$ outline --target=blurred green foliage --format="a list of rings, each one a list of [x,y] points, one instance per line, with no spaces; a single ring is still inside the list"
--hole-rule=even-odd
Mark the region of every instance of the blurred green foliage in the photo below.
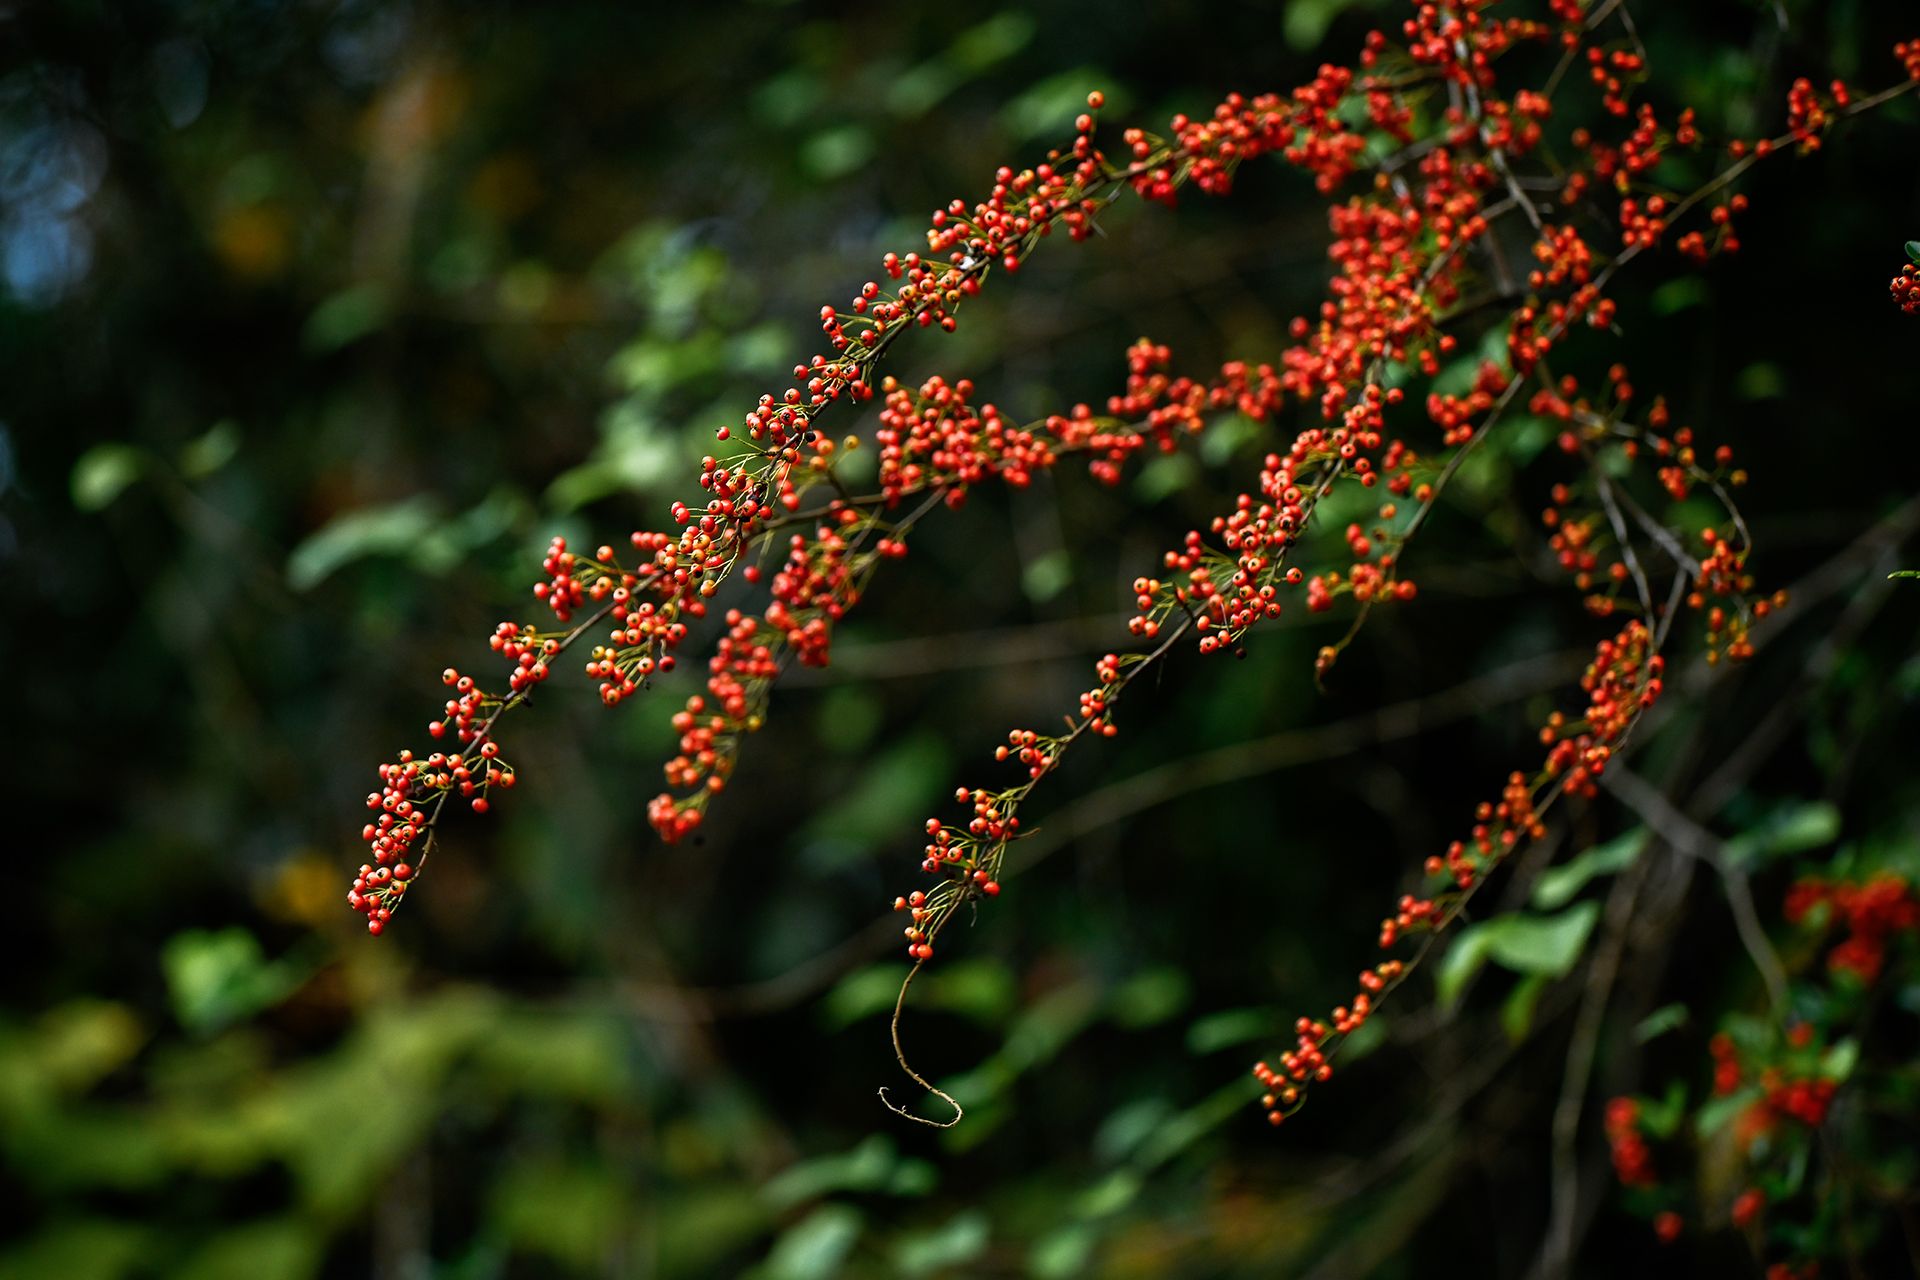
[[[1546,695],[1524,686],[1478,715],[1229,786],[1176,787],[1166,803],[1059,838],[917,986],[908,1036],[969,1119],[944,1134],[896,1123],[873,1098],[895,1076],[885,1029],[901,970],[884,904],[913,879],[917,824],[957,782],[983,775],[995,736],[1078,689],[1087,660],[1120,638],[1125,583],[1269,445],[1268,429],[1234,422],[1109,495],[1065,472],[1019,497],[987,492],[929,532],[844,638],[832,673],[793,681],[700,845],[660,849],[641,820],[675,692],[608,717],[585,684],[544,693],[514,747],[527,779],[496,822],[456,824],[425,900],[378,946],[340,902],[375,761],[421,735],[444,664],[479,662],[493,621],[518,612],[550,535],[591,542],[661,521],[711,437],[806,350],[819,302],[841,299],[938,204],[1063,138],[1088,88],[1107,92],[1110,119],[1147,121],[1304,78],[1394,9],[1379,0],[922,8],[328,3],[72,3],[0,17],[0,531],[13,865],[26,882],[0,1022],[0,1275],[241,1277],[1337,1275],[1518,1274],[1539,1231],[1543,1124],[1567,1037],[1563,991],[1607,880],[1641,856],[1646,833],[1604,804],[1581,818],[1580,854],[1457,940],[1430,985],[1378,1023],[1324,1103],[1277,1138],[1259,1123],[1245,1067],[1364,962],[1381,902],[1509,767]],[[1645,352],[1635,378],[1744,456],[1765,580],[1801,580],[1913,491],[1913,328],[1885,304],[1885,275],[1919,195],[1904,104],[1757,186],[1745,259],[1650,286],[1622,318]],[[1254,170],[1231,202],[1123,212],[980,300],[956,336],[913,341],[895,372],[969,374],[1022,417],[1109,393],[1138,334],[1172,342],[1184,369],[1268,353],[1321,290],[1326,229],[1296,174]],[[1536,586],[1544,424],[1517,418],[1469,466],[1422,548],[1420,620],[1378,619],[1323,696],[1308,675],[1326,628],[1279,627],[1239,666],[1181,666],[1053,800],[1591,643],[1584,619]],[[1727,754],[1803,671],[1821,671],[1795,724],[1715,822],[1770,903],[1776,855],[1843,842],[1842,862],[1915,863],[1916,596],[1898,592],[1852,629],[1844,662],[1812,664],[1875,559],[1658,741],[1648,764],[1683,775]],[[1886,81],[1899,15],[1864,0],[1794,3],[1784,37],[1764,5],[1639,6],[1662,80],[1741,130],[1772,118],[1794,73]],[[1753,995],[1711,886],[1623,1019],[1603,1084],[1700,1050],[1685,1009]],[[1597,1231],[1590,1273],[1653,1265],[1629,1234]],[[1461,1093],[1470,1063],[1508,1053],[1498,1081]]]

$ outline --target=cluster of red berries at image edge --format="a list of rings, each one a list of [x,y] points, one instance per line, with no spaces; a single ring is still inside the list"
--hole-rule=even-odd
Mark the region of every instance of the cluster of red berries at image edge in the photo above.
[[[1891,282],[1890,289],[1893,301],[1909,314],[1920,314],[1920,241],[1908,241],[1905,247],[1909,260]]]
[[[1798,878],[1786,895],[1781,915],[1810,942],[1832,945],[1784,991],[1780,1018],[1729,1014],[1707,1042],[1706,1101],[1689,1112],[1684,1084],[1675,1084],[1664,1099],[1619,1096],[1607,1103],[1603,1129],[1627,1204],[1648,1217],[1657,1240],[1673,1245],[1693,1226],[1726,1226],[1788,1247],[1791,1256],[1768,1264],[1766,1280],[1815,1280],[1821,1273],[1810,1224],[1835,1205],[1806,1173],[1812,1152],[1835,1138],[1821,1134],[1858,1059],[1860,1025],[1875,1006],[1896,947],[1909,959],[1920,934],[1920,898],[1907,876],[1885,869]],[[1699,1169],[1701,1187],[1690,1187],[1676,1174],[1690,1162]],[[1769,1218],[1781,1220],[1782,1230],[1766,1234]]]

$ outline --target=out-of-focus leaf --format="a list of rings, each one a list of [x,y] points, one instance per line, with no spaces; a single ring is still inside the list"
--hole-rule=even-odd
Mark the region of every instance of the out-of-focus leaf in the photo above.
[[[1088,92],[1099,90],[1107,95],[1106,110],[1116,118],[1126,111],[1127,103],[1123,88],[1111,74],[1093,67],[1080,67],[1045,77],[1006,104],[1001,113],[1002,124],[1017,140],[1025,141],[1070,131],[1076,115],[1085,111]]]
[[[127,487],[140,478],[147,464],[147,456],[143,450],[131,445],[111,443],[93,446],[75,462],[70,481],[72,499],[77,510],[92,513],[108,507]]]
[[[336,293],[321,303],[309,316],[303,336],[306,347],[316,353],[338,349],[380,328],[388,317],[388,304],[384,290],[375,285],[360,285]]]
[[[894,1259],[899,1274],[910,1276],[924,1275],[944,1267],[959,1267],[975,1259],[986,1249],[989,1239],[989,1224],[985,1215],[977,1211],[960,1213],[940,1227],[908,1235],[894,1249]]]
[[[946,788],[950,747],[937,736],[923,731],[879,754],[854,784],[807,822],[803,835],[808,843],[807,859],[818,868],[837,866],[862,858],[910,824],[916,815],[929,811]]]
[[[967,73],[979,74],[1025,48],[1035,34],[1037,23],[1031,14],[1019,8],[1009,8],[957,35],[944,56]]]
[[[163,1137],[141,1111],[127,1105],[85,1105],[37,1112],[9,1123],[3,1141],[8,1161],[42,1192],[145,1191],[159,1186],[170,1172],[169,1155]]]
[[[863,1227],[861,1215],[851,1207],[840,1205],[825,1205],[785,1232],[775,1244],[762,1274],[769,1280],[821,1280],[838,1275],[842,1264],[858,1239]]]
[[[922,973],[913,990],[915,1007],[952,1012],[989,1026],[1004,1020],[1017,1005],[1016,977],[1005,965],[984,959],[966,957]],[[847,976],[826,995],[821,1006],[828,1026],[837,1028],[890,1011],[895,1004],[906,969],[904,965],[890,962],[868,966]]]
[[[1386,1043],[1387,1023],[1381,1015],[1375,1014],[1348,1035],[1339,1050],[1342,1061],[1349,1064],[1370,1055]]]
[[[1508,995],[1501,1008],[1501,1025],[1509,1040],[1516,1043],[1525,1039],[1530,1029],[1539,998],[1547,986],[1547,979],[1539,974],[1531,974],[1518,983]]]
[[[1436,996],[1443,1007],[1453,1006],[1468,983],[1484,964],[1491,941],[1490,935],[1480,926],[1470,926],[1459,931],[1443,953],[1435,970]]]
[[[1072,1223],[1054,1230],[1037,1241],[1029,1253],[1028,1263],[1031,1274],[1038,1280],[1060,1280],[1089,1274],[1087,1266],[1098,1238],[1096,1231],[1090,1224]]]
[[[556,1164],[543,1161],[522,1161],[511,1164],[491,1195],[492,1220],[518,1246],[590,1272],[603,1264],[609,1247],[632,1211],[621,1179],[610,1170],[593,1164]]]
[[[1103,1159],[1118,1160],[1126,1156],[1171,1115],[1172,1109],[1166,1098],[1156,1095],[1148,1095],[1123,1104],[1102,1122],[1094,1137],[1094,1148]]]
[[[1646,1043],[1669,1031],[1685,1026],[1689,1019],[1689,1010],[1684,1003],[1675,1002],[1661,1007],[1648,1015],[1635,1026],[1634,1036],[1636,1043]]]
[[[1265,1008],[1246,1008],[1220,1011],[1195,1020],[1189,1027],[1186,1039],[1188,1051],[1197,1055],[1208,1054],[1226,1048],[1249,1043],[1274,1035],[1277,1028],[1284,1026],[1281,1011]]]
[[[0,1116],[17,1115],[44,1107],[57,1093],[82,1093],[128,1061],[144,1043],[147,1035],[131,1010],[119,1003],[82,999],[59,1006],[42,1018],[32,1030],[12,1033],[0,1040]]]
[[[453,518],[438,522],[411,548],[410,558],[414,564],[426,572],[438,574],[447,572],[474,551],[502,537],[524,521],[531,510],[524,498],[510,489],[500,488],[490,493],[482,502]]]
[[[1342,12],[1350,8],[1359,7],[1366,0],[1294,0],[1284,7],[1282,15],[1282,33],[1289,48],[1297,52],[1309,50],[1320,44],[1333,20]]]
[[[1217,1089],[1204,1100],[1172,1116],[1143,1142],[1133,1158],[1133,1167],[1144,1172],[1152,1170],[1173,1159],[1207,1134],[1213,1132],[1236,1116],[1244,1115],[1250,1103],[1259,1094],[1260,1086],[1251,1076],[1244,1076]]]
[[[1179,1013],[1191,999],[1191,984],[1182,971],[1168,965],[1137,974],[1122,984],[1111,996],[1111,1011],[1114,1019],[1120,1026],[1137,1029],[1156,1025]]]
[[[767,1182],[762,1192],[769,1203],[778,1208],[787,1208],[835,1192],[875,1192],[887,1186],[896,1169],[896,1153],[892,1141],[884,1135],[874,1133],[850,1150],[805,1160],[786,1169]]]
[[[1752,364],[1743,369],[1735,379],[1735,391],[1743,399],[1753,401],[1776,399],[1785,395],[1787,388],[1785,374],[1777,365],[1765,361]]]
[[[876,152],[873,136],[865,128],[855,125],[842,125],[819,132],[806,139],[801,146],[799,156],[801,167],[816,180],[826,182],[844,177],[867,163]]]
[[[1840,832],[1841,820],[1838,808],[1827,802],[1808,802],[1785,806],[1723,844],[1723,856],[1734,866],[1751,866],[1782,856],[1815,849],[1834,840]]]
[[[771,1216],[765,1201],[756,1191],[733,1183],[710,1184],[691,1194],[671,1197],[657,1205],[659,1274],[666,1276],[699,1276],[723,1274],[720,1261],[762,1234]]]
[[[1585,902],[1552,916],[1512,915],[1488,922],[1494,929],[1489,953],[1496,962],[1519,973],[1561,977],[1570,971],[1584,949],[1598,915],[1598,903]]]
[[[481,1039],[473,1052],[477,1069],[506,1089],[529,1096],[568,1099],[614,1109],[630,1096],[633,1072],[630,1065],[628,1038],[619,1019],[605,1009],[584,1008],[579,1010],[536,1006],[503,1012],[497,1030]]]
[[[1671,315],[1705,303],[1710,295],[1707,284],[1700,276],[1686,275],[1668,281],[1654,290],[1650,301],[1654,312],[1659,315]]]
[[[1028,599],[1036,603],[1045,603],[1054,599],[1073,581],[1073,558],[1065,548],[1056,548],[1034,558],[1024,567],[1021,578],[1022,587]]]
[[[1133,1202],[1142,1189],[1142,1180],[1139,1174],[1131,1170],[1124,1169],[1114,1171],[1083,1192],[1074,1203],[1077,1214],[1090,1218],[1102,1217],[1117,1212]]]
[[[280,1218],[236,1224],[208,1237],[172,1274],[182,1280],[254,1280],[266,1276],[295,1280],[315,1274],[322,1260],[323,1242],[313,1225],[294,1218]]]
[[[0,1274],[15,1280],[112,1280],[136,1274],[148,1274],[152,1256],[153,1233],[150,1228],[120,1219],[67,1219],[0,1253]]]
[[[1191,487],[1201,479],[1201,469],[1190,454],[1183,452],[1150,457],[1143,466],[1134,481],[1134,491],[1143,503],[1155,503]],[[1205,439],[1212,440],[1210,431]]]
[[[1857,1039],[1849,1037],[1838,1041],[1827,1048],[1820,1061],[1820,1074],[1823,1078],[1837,1082],[1843,1082],[1851,1076],[1860,1058],[1860,1045]]]
[[[180,470],[188,479],[199,479],[218,471],[236,456],[240,443],[240,434],[237,424],[230,420],[223,420],[216,423],[206,432],[183,447],[179,457]]]
[[[1558,978],[1569,972],[1583,950],[1598,914],[1598,903],[1584,902],[1552,916],[1513,914],[1495,917],[1462,930],[1442,959],[1436,975],[1436,988],[1443,1004],[1451,1005],[1474,973],[1489,959],[1519,974]]]
[[[1702,1106],[1695,1117],[1695,1130],[1698,1137],[1704,1139],[1712,1137],[1736,1117],[1760,1099],[1761,1093],[1757,1086],[1749,1086],[1733,1093],[1717,1097]]]
[[[161,959],[176,1017],[191,1030],[203,1033],[217,1030],[281,1001],[307,979],[309,967],[286,960],[268,963],[254,934],[236,926],[215,932],[192,930],[177,934],[166,942]]]
[[[1660,1139],[1670,1138],[1677,1133],[1685,1116],[1687,1094],[1684,1082],[1674,1081],[1660,1100],[1639,1099],[1639,1122],[1650,1135]]]
[[[827,993],[820,1004],[824,1019],[830,1027],[839,1028],[890,1009],[895,1001],[902,978],[900,965],[873,965],[855,971],[844,978]]]
[[[288,584],[300,591],[310,590],[346,564],[372,556],[395,556],[407,554],[439,524],[443,517],[438,504],[423,494],[389,506],[350,511],[341,515],[296,546],[287,561]]]
[[[1604,843],[1592,847],[1564,864],[1549,868],[1538,879],[1531,895],[1532,905],[1542,910],[1556,910],[1571,901],[1591,880],[1603,876],[1616,874],[1631,865],[1645,847],[1647,834],[1643,828],[1637,828]]]

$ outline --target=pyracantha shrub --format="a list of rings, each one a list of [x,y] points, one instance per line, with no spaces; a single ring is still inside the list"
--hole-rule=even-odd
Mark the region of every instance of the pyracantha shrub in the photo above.
[[[1625,5],[1562,0],[1533,5],[1434,0],[1367,38],[1356,59],[1288,92],[1233,96],[1157,131],[1104,125],[1093,93],[1069,143],[1029,167],[1000,167],[981,199],[956,199],[929,218],[923,247],[883,255],[878,276],[819,314],[821,348],[727,424],[666,525],[585,549],[555,538],[533,591],[544,618],[502,622],[489,641],[506,674],[442,673],[448,698],[427,729],[436,745],[382,764],[349,901],[377,935],[417,891],[451,804],[483,812],[519,778],[500,748],[501,721],[564,661],[582,665],[608,707],[628,701],[695,652],[705,678],[672,718],[678,742],[645,816],[663,841],[685,839],[725,795],[744,744],[764,724],[785,671],[830,664],[837,627],[904,557],[922,520],[956,515],[979,486],[1024,487],[1067,464],[1112,487],[1146,455],[1187,449],[1223,415],[1243,416],[1271,433],[1267,451],[1239,488],[1132,580],[1131,619],[1074,704],[996,736],[992,764],[924,824],[918,883],[897,896],[911,983],[957,915],[997,896],[1016,863],[1034,794],[1078,744],[1117,733],[1122,702],[1176,652],[1236,656],[1288,610],[1343,616],[1346,635],[1319,651],[1314,677],[1323,680],[1375,608],[1418,609],[1417,535],[1474,452],[1519,413],[1547,424],[1556,480],[1537,518],[1560,575],[1593,619],[1592,656],[1576,687],[1538,726],[1539,749],[1460,814],[1458,839],[1419,856],[1376,931],[1386,957],[1365,965],[1345,1003],[1292,1025],[1292,1041],[1256,1067],[1268,1120],[1278,1125],[1332,1076],[1340,1049],[1416,970],[1499,867],[1542,836],[1557,804],[1594,798],[1683,657],[1709,664],[1750,656],[1757,627],[1786,600],[1756,585],[1752,541],[1734,495],[1748,480],[1728,443],[1695,431],[1672,400],[1637,387],[1623,362],[1585,381],[1561,355],[1618,341],[1616,282],[1742,252],[1740,179],[1757,164],[1818,150],[1839,124],[1920,82],[1920,40],[1894,50],[1900,82],[1874,93],[1795,80],[1767,137],[1710,137],[1697,112],[1646,93],[1654,72]],[[954,328],[971,297],[1054,240],[1087,241],[1103,211],[1128,198],[1173,206],[1190,194],[1228,197],[1242,167],[1262,162],[1301,169],[1327,206],[1327,294],[1266,360],[1186,370],[1168,348],[1144,337],[1126,350],[1112,395],[1023,420],[957,373],[903,386],[882,369],[894,344]],[[1831,1099],[1821,1036],[1795,1027],[1771,1047],[1729,1033],[1730,1096],[1751,1096],[1754,1134],[1816,1125]],[[1794,892],[1791,919],[1827,915],[1840,940],[1832,967],[1869,981],[1912,922],[1905,889],[1809,881]],[[1622,1182],[1651,1197],[1662,1165],[1647,1104],[1616,1100],[1604,1123]],[[875,488],[855,493],[840,465],[862,451],[877,455]],[[1566,99],[1579,97],[1607,126],[1562,127]],[[1441,382],[1442,367],[1483,350],[1470,380]],[[1663,1239],[1684,1225],[1674,1206],[1649,1200]],[[1920,309],[1912,267],[1892,287],[1903,307]],[[953,1104],[906,1063],[895,1008],[893,1047],[910,1077]],[[1732,1212],[1752,1223],[1766,1201],[1759,1191]]]

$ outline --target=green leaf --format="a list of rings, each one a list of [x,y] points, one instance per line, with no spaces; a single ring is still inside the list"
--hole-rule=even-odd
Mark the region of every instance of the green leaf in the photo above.
[[[809,137],[800,147],[799,160],[802,167],[811,177],[824,182],[844,177],[867,163],[874,154],[876,145],[870,133],[859,125],[841,125],[824,130]]]
[[[1055,549],[1036,557],[1025,566],[1022,575],[1022,587],[1028,599],[1037,604],[1045,603],[1054,599],[1071,584],[1073,577],[1073,559],[1065,549]]]
[[[1819,1069],[1822,1077],[1837,1082],[1842,1082],[1849,1078],[1857,1065],[1860,1054],[1859,1042],[1852,1038],[1845,1038],[1831,1045],[1822,1056]]]
[[[771,1280],[822,1280],[840,1274],[842,1264],[863,1229],[861,1215],[854,1209],[841,1205],[825,1205],[783,1234],[773,1247],[764,1274]]]
[[[923,730],[876,755],[871,763],[830,805],[817,813],[801,830],[807,864],[817,869],[836,869],[861,861],[883,846],[917,815],[932,808],[946,787],[951,747],[937,735]]]
[[[1672,1081],[1662,1099],[1657,1102],[1645,1098],[1639,1099],[1639,1117],[1641,1126],[1653,1137],[1664,1140],[1673,1137],[1678,1131],[1685,1114],[1687,1092],[1685,1084],[1679,1081]]]
[[[1571,901],[1587,883],[1598,877],[1616,874],[1630,866],[1645,847],[1647,832],[1642,828],[1636,828],[1614,839],[1592,847],[1565,864],[1548,869],[1537,881],[1531,897],[1532,905],[1543,910],[1556,910]]]
[[[1824,801],[1785,805],[1747,831],[1725,842],[1723,852],[1727,861],[1734,866],[1745,866],[1776,857],[1808,851],[1829,843],[1838,836],[1842,823],[1837,807]]]
[[[1492,960],[1516,972],[1561,977],[1570,971],[1583,951],[1598,915],[1598,903],[1584,902],[1551,917],[1512,915],[1489,922],[1495,929],[1489,948]]]
[[[1905,251],[1910,261],[1920,266],[1920,240],[1905,242]]]
[[[775,1207],[785,1209],[836,1191],[873,1192],[886,1188],[895,1173],[897,1161],[893,1143],[885,1135],[873,1134],[849,1151],[815,1157],[792,1165],[768,1181],[763,1189],[764,1197]]]
[[[1094,1151],[1105,1162],[1116,1162],[1123,1159],[1135,1150],[1172,1116],[1172,1108],[1165,1096],[1149,1094],[1124,1103],[1106,1117],[1095,1134]]]
[[[1120,1169],[1112,1172],[1080,1194],[1075,1204],[1075,1211],[1082,1217],[1095,1218],[1118,1212],[1133,1202],[1142,1190],[1142,1178],[1132,1169]]]
[[[1539,998],[1548,985],[1548,979],[1539,973],[1525,978],[1515,986],[1503,1003],[1500,1016],[1502,1027],[1510,1041],[1517,1043],[1524,1040],[1530,1029]]]
[[[1091,90],[1102,90],[1107,96],[1107,111],[1117,120],[1128,106],[1118,77],[1098,68],[1083,66],[1059,72],[1036,82],[1001,108],[1000,119],[1004,128],[1017,139],[1026,140],[1057,135],[1069,127],[1076,114],[1086,110],[1086,97]]]
[[[983,72],[1018,52],[1030,42],[1037,28],[1035,18],[1014,6],[963,32],[953,40],[946,55],[957,66],[971,73]]]
[[[1655,1010],[1637,1024],[1634,1033],[1635,1042],[1643,1044],[1667,1032],[1685,1026],[1689,1017],[1689,1010],[1684,1003],[1675,1002]]]
[[[1051,1232],[1037,1241],[1028,1255],[1029,1270],[1040,1280],[1063,1280],[1088,1273],[1087,1265],[1097,1241],[1096,1231],[1089,1224],[1073,1223]]]
[[[1350,1064],[1376,1051],[1386,1043],[1386,1024],[1382,1016],[1376,1013],[1348,1035],[1339,1047],[1339,1054],[1343,1063]]]
[[[222,420],[214,425],[205,433],[182,448],[179,458],[180,471],[189,479],[199,479],[211,474],[226,465],[238,452],[241,437],[237,426],[232,420]]]
[[[55,1223],[28,1240],[10,1247],[0,1257],[0,1273],[17,1280],[62,1280],[82,1276],[104,1280],[150,1273],[142,1262],[151,1262],[155,1254],[154,1228],[116,1219],[71,1217]]]
[[[1180,969],[1167,966],[1144,971],[1131,977],[1112,992],[1110,1009],[1115,1022],[1124,1028],[1139,1029],[1156,1025],[1172,1017],[1185,1008],[1191,997],[1191,983]]]
[[[1474,925],[1460,931],[1442,956],[1435,973],[1436,996],[1443,1007],[1453,1007],[1467,983],[1484,964],[1490,946],[1491,936],[1486,925]]]
[[[837,1030],[890,1009],[896,1000],[903,975],[901,967],[896,964],[880,964],[866,967],[850,973],[832,988],[822,1000],[821,1007],[824,1020],[830,1028]]]
[[[1736,1117],[1760,1099],[1761,1093],[1757,1086],[1749,1086],[1733,1093],[1716,1098],[1701,1107],[1695,1118],[1695,1134],[1702,1139],[1710,1138]]]
[[[1745,400],[1756,401],[1782,398],[1787,392],[1786,376],[1779,366],[1765,361],[1749,365],[1738,374],[1735,380],[1735,388],[1738,395]]]
[[[1920,570],[1900,570],[1889,574],[1889,579],[1911,579],[1920,578]]]
[[[147,464],[147,456],[143,450],[131,445],[114,443],[94,446],[75,462],[70,481],[71,494],[76,509],[85,512],[97,512],[108,506],[130,485],[141,476]]]
[[[255,936],[242,927],[234,926],[215,932],[191,930],[174,935],[164,946],[161,959],[175,1013],[184,1027],[202,1033],[218,1030],[281,1001],[308,978],[307,966],[286,960],[268,963]]]
[[[1598,914],[1598,903],[1586,902],[1552,916],[1513,914],[1496,917],[1462,930],[1443,957],[1436,973],[1436,990],[1442,1005],[1454,1004],[1466,983],[1488,959],[1519,974],[1558,978],[1570,971],[1584,948]]]
[[[326,352],[340,348],[374,331],[384,324],[388,314],[388,307],[384,291],[377,285],[361,285],[336,293],[321,303],[310,315],[304,330],[303,341],[309,351]]]
[[[324,1252],[324,1242],[315,1226],[291,1217],[285,1217],[230,1224],[205,1239],[191,1256],[170,1272],[181,1280],[244,1280],[265,1275],[293,1278],[316,1274]]]
[[[942,1226],[931,1231],[906,1236],[894,1249],[898,1274],[913,1276],[922,1275],[940,1268],[961,1266],[975,1259],[986,1249],[989,1238],[989,1225],[985,1215],[977,1211],[968,1211],[957,1215]]]
[[[1651,304],[1655,313],[1662,316],[1672,315],[1706,302],[1710,295],[1707,284],[1701,277],[1689,275],[1676,278],[1657,288],[1652,294]]]
[[[1185,452],[1151,457],[1141,469],[1134,483],[1135,492],[1143,503],[1156,503],[1172,495],[1189,489],[1201,479],[1201,468],[1191,455]]]
[[[1357,6],[1360,0],[1294,0],[1284,8],[1282,16],[1282,34],[1289,47],[1298,53],[1311,50],[1320,44],[1332,22],[1342,11]]]
[[[1244,1008],[1220,1011],[1197,1019],[1189,1026],[1186,1037],[1186,1048],[1193,1054],[1202,1055],[1260,1040],[1272,1035],[1284,1024],[1282,1011],[1269,1008]]]
[[[298,545],[289,556],[287,568],[288,583],[297,591],[310,590],[345,564],[372,556],[393,556],[407,553],[441,523],[442,517],[436,502],[421,496],[388,506],[351,511],[340,515]]]

